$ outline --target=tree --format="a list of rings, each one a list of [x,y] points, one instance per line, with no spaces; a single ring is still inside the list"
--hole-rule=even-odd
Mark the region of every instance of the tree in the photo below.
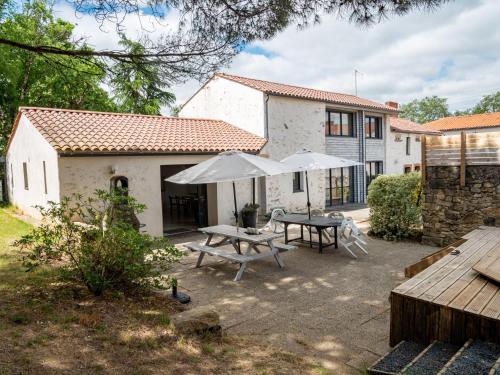
[[[421,124],[451,115],[450,114],[446,98],[442,98],[435,96],[427,97],[420,100],[416,99],[408,103],[402,105],[400,109],[400,117],[402,117]]]
[[[125,62],[143,67],[154,64],[159,67],[159,73],[169,85],[191,78],[203,78],[225,64],[247,44],[257,40],[268,40],[288,26],[293,24],[303,27],[312,22],[319,22],[321,14],[334,14],[360,24],[368,24],[376,22],[387,16],[405,14],[412,10],[428,10],[439,6],[448,0],[235,0],[215,0],[211,1],[183,0],[145,1],[139,0],[70,0],[78,11],[88,14],[93,14],[99,23],[113,23],[118,31],[125,31],[125,20],[128,16],[141,17],[146,13],[159,20],[158,27],[164,24],[164,16],[166,12],[178,12],[180,21],[175,25],[167,25],[158,39],[152,40],[146,30],[139,38],[144,49],[138,52],[124,46],[119,50],[103,50],[95,51],[85,47],[83,41],[71,46],[46,44],[36,39],[18,39],[0,32],[0,43],[11,47],[45,56],[67,56],[86,59],[92,57],[98,59],[104,66],[109,67],[118,62]]]
[[[116,111],[116,107],[110,99],[107,93],[101,86],[105,78],[105,74],[94,58],[76,59],[65,56],[43,56],[33,52],[4,45],[0,45],[0,60],[2,64],[0,71],[0,154],[4,148],[19,106],[41,106],[63,108]],[[71,50],[74,46],[72,39],[73,25],[59,19],[54,19],[50,9],[42,2],[34,2],[25,6],[21,13],[8,13],[0,23],[0,34],[23,43],[38,43],[49,46]],[[84,45],[82,48],[90,49]]]
[[[494,112],[500,112],[500,91],[489,95],[482,96],[484,97],[476,105],[469,111],[473,114],[476,114]]]
[[[110,82],[114,96],[121,112],[126,112],[159,115],[162,106],[174,104],[175,99],[175,95],[167,91],[168,84],[162,81],[159,73],[159,69],[157,65],[142,65],[123,61],[116,64],[113,68],[113,75]],[[133,54],[139,54],[144,52],[144,48],[141,44],[122,37],[120,44],[126,47],[129,52]]]

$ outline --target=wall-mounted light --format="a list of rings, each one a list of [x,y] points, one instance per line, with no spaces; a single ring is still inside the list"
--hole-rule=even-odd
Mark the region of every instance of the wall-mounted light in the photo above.
[[[117,170],[117,166],[115,165],[111,165],[110,168],[110,173],[111,175],[115,175]]]

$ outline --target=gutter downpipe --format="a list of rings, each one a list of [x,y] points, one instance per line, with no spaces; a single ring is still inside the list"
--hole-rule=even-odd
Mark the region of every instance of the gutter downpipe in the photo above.
[[[270,96],[270,95],[266,93],[265,95],[264,106],[264,123],[265,127],[264,132],[264,139],[265,137],[268,141],[269,140],[269,136],[268,119],[268,103]]]

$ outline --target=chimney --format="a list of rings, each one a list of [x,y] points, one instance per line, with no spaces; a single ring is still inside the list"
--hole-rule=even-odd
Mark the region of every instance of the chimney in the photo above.
[[[399,104],[396,102],[392,101],[388,101],[384,103],[386,104],[385,105],[395,109],[397,109],[399,108]],[[398,117],[398,114],[396,113],[389,115],[392,117]]]

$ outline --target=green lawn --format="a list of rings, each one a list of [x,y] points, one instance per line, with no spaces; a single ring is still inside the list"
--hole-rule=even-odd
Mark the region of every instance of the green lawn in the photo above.
[[[169,327],[169,316],[180,310],[179,306],[162,296],[156,294],[144,295],[126,295],[113,293],[100,297],[93,297],[80,285],[59,281],[56,268],[47,266],[34,272],[26,272],[23,268],[17,250],[10,245],[13,241],[29,231],[31,226],[11,216],[12,211],[7,208],[0,208],[0,375],[13,374],[221,374],[235,373],[256,374],[322,374],[326,372],[289,353],[284,353],[252,338],[225,336],[221,338],[177,336]]]

